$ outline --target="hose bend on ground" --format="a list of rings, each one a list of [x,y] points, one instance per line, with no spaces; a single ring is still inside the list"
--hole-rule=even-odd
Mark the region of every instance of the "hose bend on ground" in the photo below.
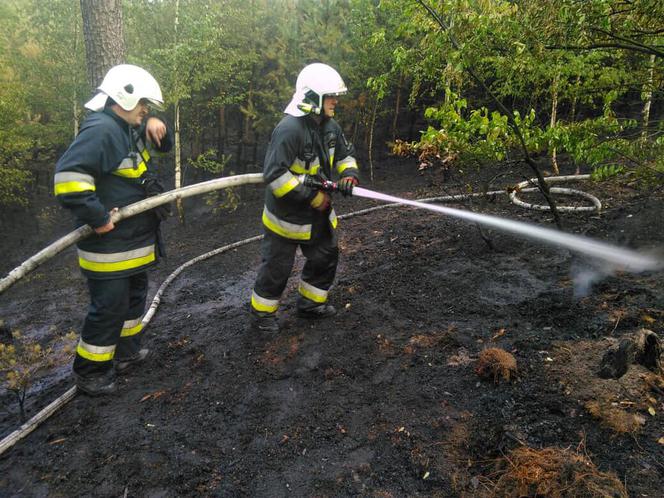
[[[122,208],[113,218],[114,223],[176,199],[198,195],[220,189],[253,183],[263,183],[262,174],[248,174],[217,179],[170,191]],[[4,279],[0,280],[0,294],[28,273],[53,257],[63,250],[93,233],[93,229],[86,225],[69,234],[50,245],[10,272]],[[167,277],[157,291],[147,312],[142,319],[143,327],[147,326],[157,311],[166,288],[188,267],[212,257],[263,239],[261,234],[216,249],[198,256],[182,264]],[[0,441],[0,455],[32,431],[75,396],[77,387],[72,387],[13,432]],[[420,202],[448,202],[461,201],[473,198],[508,194],[510,199],[514,204],[528,209],[549,210],[549,206],[526,203],[517,198],[517,193],[535,191],[539,189],[527,186],[535,184],[536,178],[516,184],[515,189],[444,196],[419,199]],[[559,211],[588,212],[600,211],[602,206],[600,201],[594,196],[578,190],[553,187],[549,190],[554,194],[577,195],[590,201],[594,205],[577,207],[567,206],[558,206]],[[384,209],[402,205],[397,203],[389,203],[341,215],[339,219],[346,219]],[[557,183],[590,179],[590,175],[547,177],[546,182]]]

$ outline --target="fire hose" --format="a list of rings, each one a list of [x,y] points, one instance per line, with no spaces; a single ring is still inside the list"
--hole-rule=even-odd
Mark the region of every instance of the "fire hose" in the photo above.
[[[428,204],[432,202],[459,201],[473,197],[504,194],[506,190],[428,198],[415,201],[390,196],[359,187],[352,187],[352,195],[379,200],[390,203],[338,216],[342,219],[370,213],[377,210],[396,206],[407,205],[435,211],[539,240],[554,243],[602,259],[606,262],[636,272],[661,269],[664,263],[659,257],[619,248],[586,238],[528,224],[450,208]],[[112,219],[117,222],[178,198],[183,198],[224,188],[250,183],[261,183],[263,179],[261,174],[249,174],[213,180],[167,192],[121,209]],[[13,270],[0,283],[0,294],[29,272],[71,245],[91,234],[92,228],[84,226],[53,243]],[[72,387],[0,442],[0,455],[28,434],[76,395],[76,387]],[[162,283],[142,321],[143,327],[148,324],[156,312],[163,293],[173,280],[186,268],[211,257],[262,239],[261,235],[230,244],[198,256],[180,266]],[[306,186],[328,192],[339,192],[338,184],[329,180],[307,176],[303,180]],[[571,207],[565,210],[580,211],[593,211],[601,209],[601,203],[594,196],[572,189],[559,189],[568,194],[581,194],[593,203],[593,207]],[[588,179],[588,174],[569,177],[554,177],[546,180],[554,182]],[[510,194],[510,198],[514,203],[517,191],[537,190],[524,188],[531,180],[519,184]],[[515,203],[525,207],[542,210],[549,207],[529,204],[520,201]],[[557,208],[563,210],[565,206]]]

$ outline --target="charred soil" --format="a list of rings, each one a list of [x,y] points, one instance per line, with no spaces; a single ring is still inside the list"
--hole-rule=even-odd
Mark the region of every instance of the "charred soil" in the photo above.
[[[554,450],[579,456],[575,459],[624,485],[629,496],[661,496],[664,480],[664,391],[651,371],[634,364],[621,379],[600,379],[597,374],[603,352],[623,336],[645,327],[660,335],[664,332],[664,278],[663,273],[602,275],[584,295],[575,277],[591,267],[591,263],[570,253],[432,213],[410,208],[387,208],[340,222],[341,260],[330,300],[339,310],[337,317],[319,322],[296,318],[294,308],[300,256],[283,299],[279,335],[249,332],[246,311],[260,257],[256,242],[192,266],[170,285],[145,335],[152,354],[143,366],[121,377],[119,393],[101,400],[80,395],[0,458],[0,496],[229,496],[265,497],[298,496],[505,496],[535,495],[570,496],[550,489],[506,484],[504,457],[523,447],[543,458]],[[77,272],[74,252],[69,250],[0,297],[0,314],[10,326],[40,337],[79,329],[86,307],[85,283]],[[606,206],[601,215],[563,215],[565,230],[632,247],[662,246],[662,193],[645,195],[621,181],[580,186],[596,194]],[[176,266],[214,248],[260,234],[261,188],[241,191],[242,205],[234,212],[214,213],[202,203],[191,203],[187,226],[170,219],[165,228],[170,257],[151,273],[151,294]],[[365,186],[410,199],[464,192],[464,184],[429,170],[419,175],[412,164],[393,160],[376,170],[377,184]],[[503,197],[458,207],[548,225],[551,216],[515,207]],[[509,376],[482,378],[476,374],[477,358],[488,348],[503,348],[517,361]],[[65,367],[30,395],[29,416],[73,385]],[[6,434],[17,425],[16,410],[7,396],[0,429]],[[372,206],[364,199],[336,199],[338,214]],[[610,422],[618,409],[632,422],[624,432]],[[476,173],[475,188],[497,172]]]

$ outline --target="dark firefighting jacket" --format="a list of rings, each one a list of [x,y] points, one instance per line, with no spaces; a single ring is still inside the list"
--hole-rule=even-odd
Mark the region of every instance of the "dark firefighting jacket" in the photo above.
[[[326,119],[319,125],[311,116],[295,117],[286,115],[274,129],[264,162],[263,176],[266,184],[265,205],[262,218],[264,226],[269,230],[282,237],[304,243],[310,242],[312,235],[312,225],[316,216],[327,216],[333,230],[337,225],[337,216],[332,208],[329,213],[323,214],[311,207],[310,202],[318,192],[303,185],[303,175],[317,175],[331,181],[333,170],[340,177],[358,177],[358,168],[354,155],[354,147],[346,139],[338,123],[332,119]]]
[[[85,119],[76,138],[57,163],[54,181],[54,192],[61,205],[73,212],[78,226],[88,224],[95,229],[109,222],[109,211],[115,207],[122,207],[147,198],[144,181],[155,174],[150,169],[150,154],[146,148],[145,127],[134,129],[107,107],[103,112],[93,112]],[[99,235],[95,234],[77,243],[79,264],[84,274],[89,278],[102,279],[126,277],[143,271],[157,261],[157,240],[158,220],[151,210],[121,221],[112,231]],[[171,149],[173,141],[169,131],[157,149],[164,152]]]

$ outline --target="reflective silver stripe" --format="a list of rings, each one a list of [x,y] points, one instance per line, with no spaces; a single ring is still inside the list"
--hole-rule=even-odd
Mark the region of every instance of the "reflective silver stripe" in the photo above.
[[[282,197],[295,188],[296,188],[299,183],[298,179],[289,171],[288,171],[270,183],[269,186],[275,196],[278,198]]]
[[[95,181],[93,176],[87,174],[75,172],[62,172],[54,174],[54,183],[80,182],[95,185]]]
[[[141,332],[143,328],[142,319],[140,318],[136,318],[138,319],[128,320],[124,322],[121,332],[121,337],[127,337],[134,336]]]
[[[123,252],[111,253],[96,253],[85,251],[78,249],[78,253],[79,257],[91,262],[104,263],[113,263],[125,261],[142,257],[148,256],[154,252],[154,244],[146,247]]]
[[[118,166],[112,173],[117,176],[120,176],[126,178],[140,178],[147,170],[146,162],[149,158],[149,153],[147,160],[145,157],[142,150],[141,157],[134,158],[128,157],[124,158]]]
[[[308,299],[317,303],[323,303],[327,301],[328,291],[318,288],[302,280],[300,281],[299,292],[300,294]]]
[[[340,161],[336,164],[336,168],[338,173],[341,173],[347,169],[351,168],[358,169],[358,166],[356,161],[354,157],[350,156],[347,156],[347,157]]]
[[[146,162],[149,161],[150,157],[151,157],[149,153],[145,144],[141,138],[138,138],[136,142],[137,147],[141,155]]]
[[[252,294],[251,303],[252,307],[258,311],[263,312],[272,313],[277,311],[279,304],[279,300],[269,299],[264,298],[259,296],[254,290]]]
[[[338,224],[338,219],[335,211],[332,207],[328,218],[333,229],[336,229]]]
[[[310,239],[312,226],[311,224],[299,225],[280,220],[265,207],[263,214],[263,221],[267,228],[280,235],[289,238],[300,240],[306,240]]]
[[[86,174],[74,172],[64,172],[58,173],[54,176],[54,191],[55,195],[64,195],[72,193],[78,193],[92,191],[96,190],[94,178],[91,176]]]
[[[328,150],[330,161],[330,166],[332,167],[334,164],[335,149],[334,147],[329,149]]]
[[[132,328],[140,324],[142,320],[140,317],[139,318],[130,320],[126,320],[123,324],[123,329],[127,329]]]
[[[132,158],[126,157],[128,158],[123,159],[119,166],[116,168],[117,170],[134,169],[134,162]]]

